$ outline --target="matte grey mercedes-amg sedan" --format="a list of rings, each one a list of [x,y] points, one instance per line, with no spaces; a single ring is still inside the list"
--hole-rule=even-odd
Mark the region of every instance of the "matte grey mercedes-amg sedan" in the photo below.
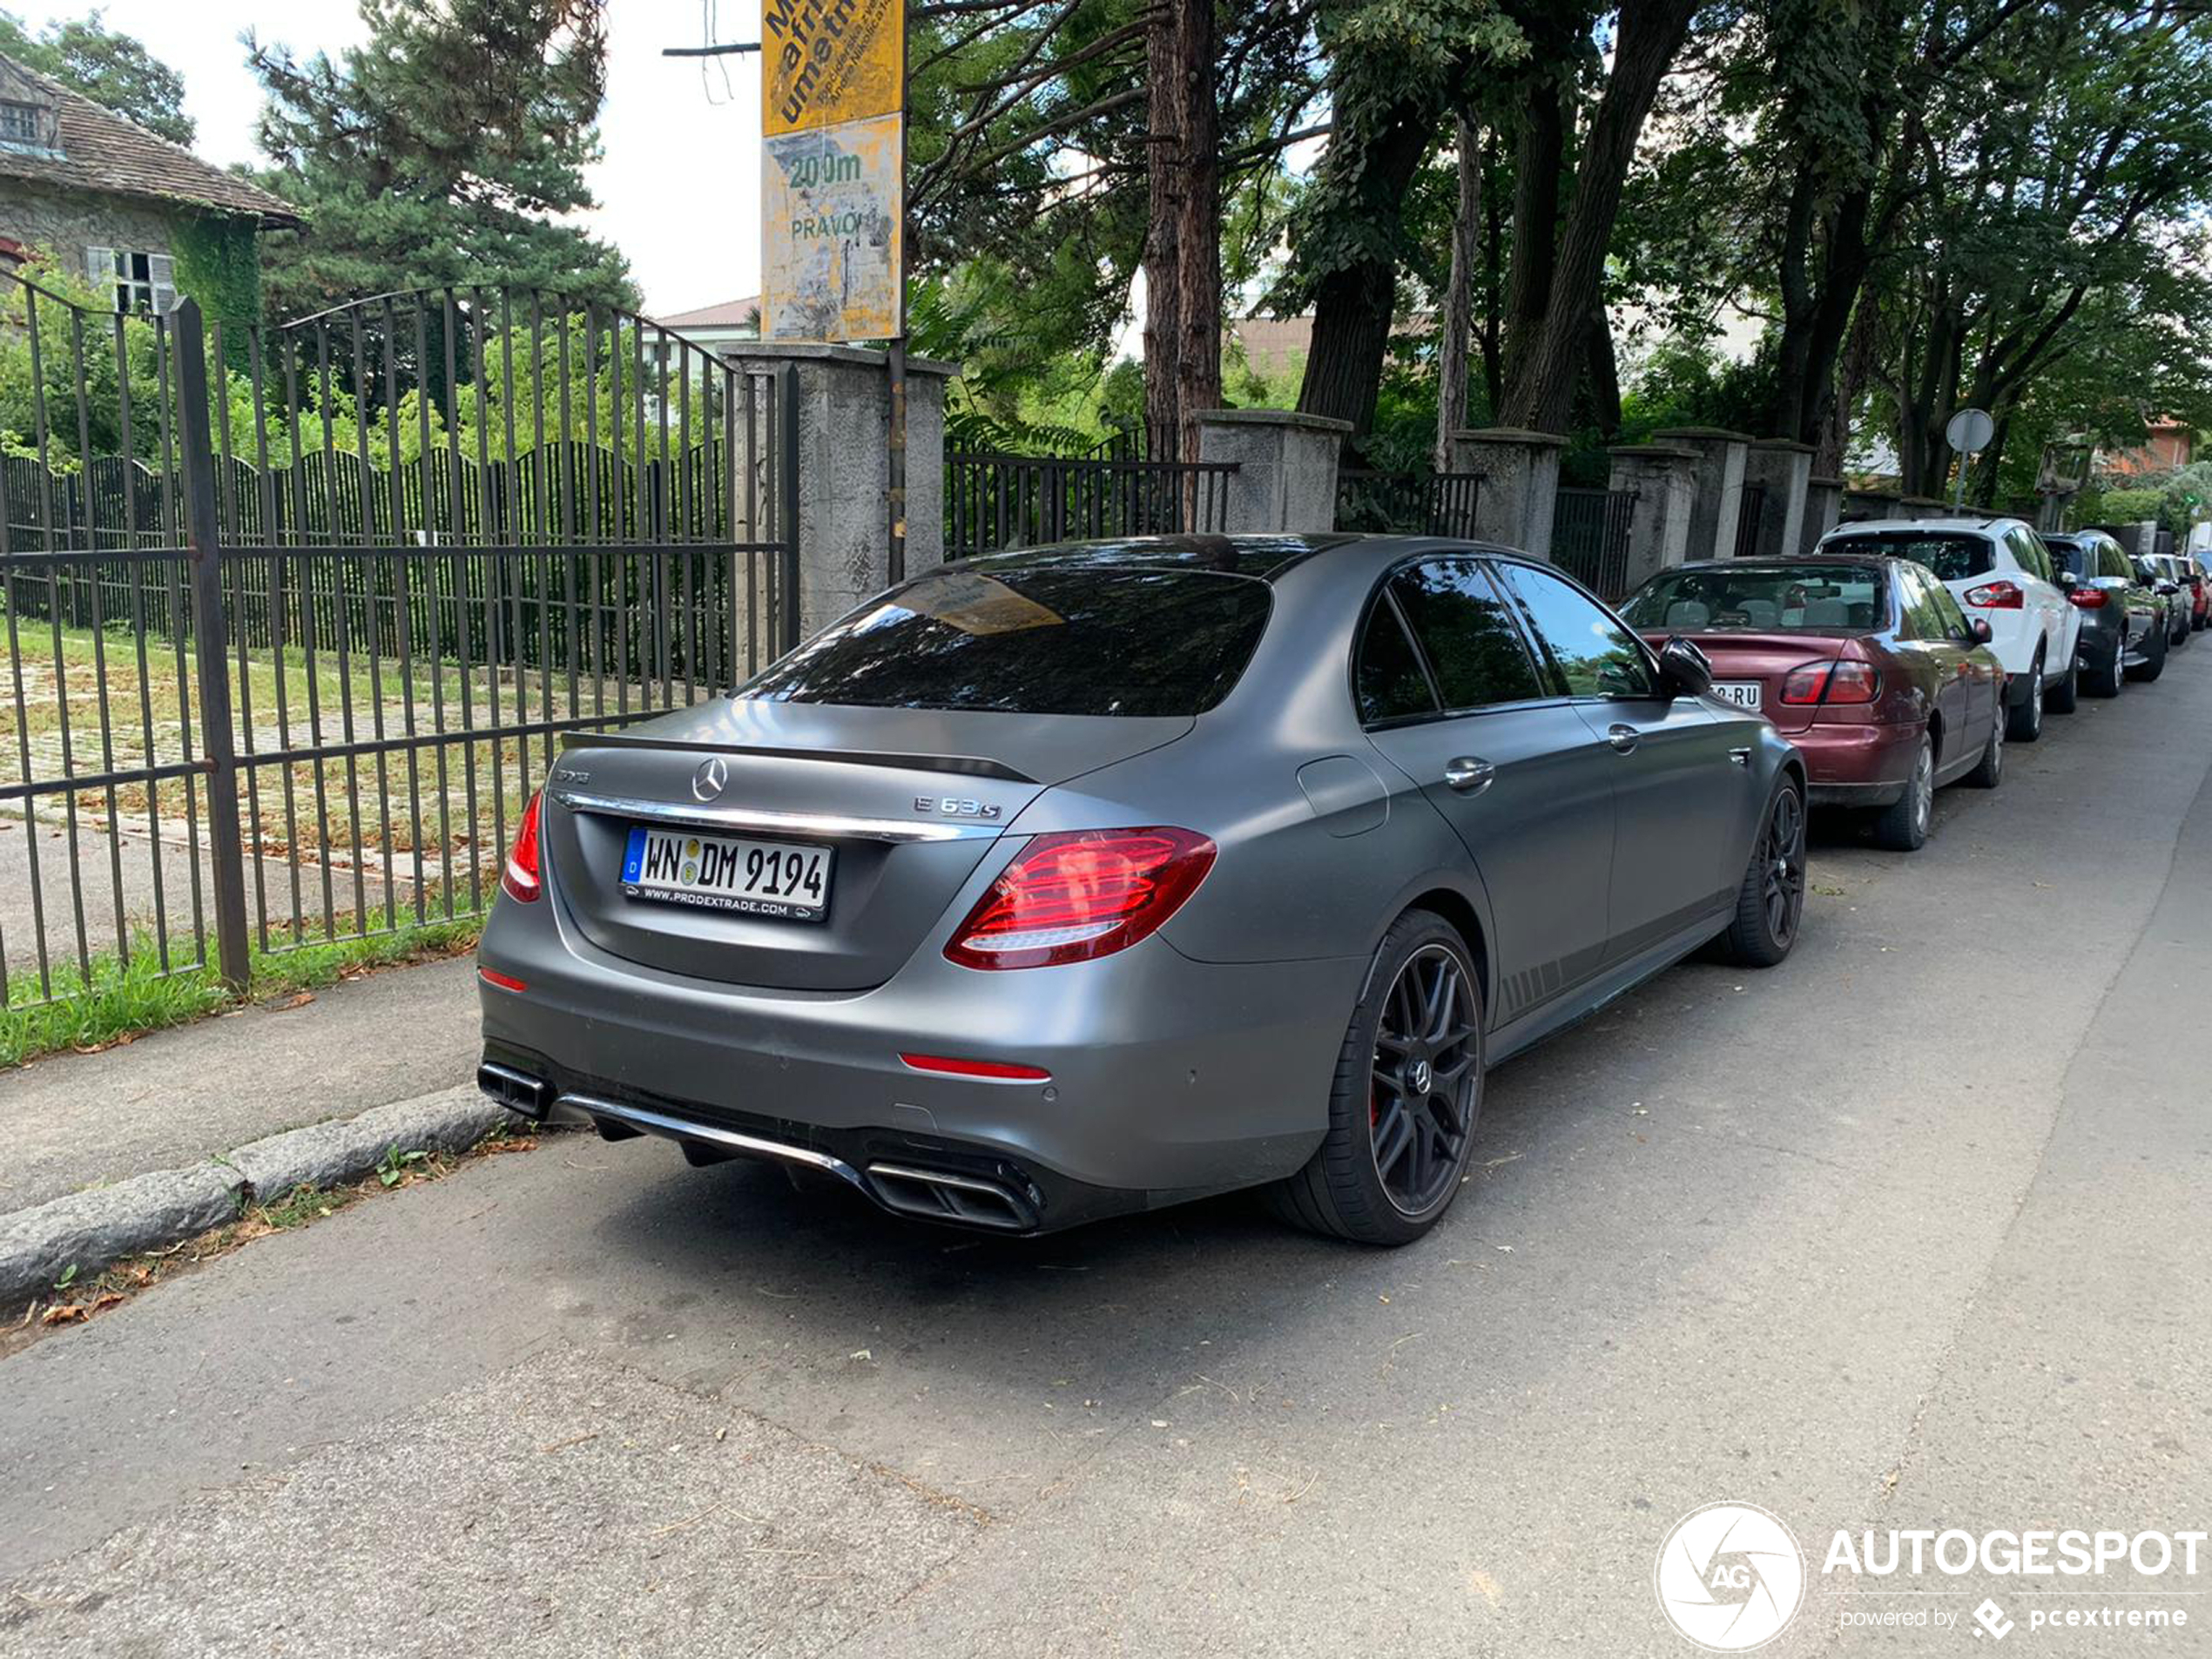
[[[751,1156],[830,1176],[899,1213],[1020,1233],[1265,1184],[1291,1220],[1348,1238],[1393,1245],[1420,1238],[1452,1204],[1469,1160],[1486,1069],[1706,944],[1759,966],[1781,961],[1798,931],[1804,880],[1804,776],[1795,750],[1764,720],[1709,698],[1703,659],[1683,641],[1656,651],[1556,570],[1501,550],[1416,537],[1179,537],[1045,548],[937,569],[860,606],[732,695],[567,747],[526,815],[481,948],[484,1089],[516,1111],[672,1137],[696,1163]]]

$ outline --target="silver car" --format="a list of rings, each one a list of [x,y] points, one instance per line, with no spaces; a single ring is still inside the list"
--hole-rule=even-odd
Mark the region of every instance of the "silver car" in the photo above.
[[[900,1214],[1022,1233],[1258,1185],[1298,1224],[1376,1244],[1416,1239],[1450,1206],[1469,1161],[1486,1069],[1709,943],[1748,964],[1780,961],[1798,931],[1804,881],[1804,775],[1796,751],[1762,718],[1711,700],[1703,657],[1678,640],[1657,652],[1556,570],[1500,550],[1417,537],[1182,537],[1044,549],[943,567],[864,604],[732,695],[568,747],[527,815],[481,948],[484,1089],[516,1111],[672,1137],[696,1163],[748,1156],[823,1173]]]

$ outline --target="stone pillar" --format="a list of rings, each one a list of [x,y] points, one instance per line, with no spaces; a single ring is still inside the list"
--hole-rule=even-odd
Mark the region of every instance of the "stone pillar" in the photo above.
[[[1217,485],[1210,480],[1200,487],[1224,489],[1225,514],[1219,527],[1230,534],[1332,531],[1335,527],[1339,466],[1343,439],[1352,430],[1349,421],[1276,409],[1221,409],[1199,413],[1199,462],[1234,463],[1238,470]]]
[[[1562,436],[1513,427],[1457,430],[1451,435],[1450,450],[1453,470],[1481,474],[1475,509],[1475,537],[1549,559],[1561,453],[1568,441]]]
[[[1660,570],[1684,563],[1694,503],[1698,452],[1684,447],[1660,444],[1613,446],[1609,450],[1608,491],[1634,491],[1636,499],[1631,514],[1626,587],[1631,591]]]
[[[1763,508],[1751,550],[1755,556],[1765,558],[1794,555],[1800,545],[1811,475],[1812,446],[1782,439],[1765,439],[1750,443],[1746,454],[1745,482],[1763,488]]]
[[[728,353],[731,361],[763,368],[792,366],[799,383],[796,431],[784,435],[797,448],[800,637],[809,636],[889,584],[888,482],[889,386],[885,354],[841,344],[770,343],[738,346]],[[910,577],[943,563],[944,392],[954,366],[910,357],[907,362],[906,570]]]
[[[1730,557],[1734,553],[1750,437],[1743,434],[1716,428],[1688,427],[1662,429],[1653,434],[1653,442],[1689,448],[1698,454],[1697,479],[1688,552],[1689,560]]]
[[[1898,498],[1893,492],[1845,488],[1841,493],[1841,521],[1852,523],[1885,520],[1898,516]]]
[[[1800,553],[1811,553],[1824,536],[1838,523],[1844,490],[1844,482],[1838,478],[1811,477],[1797,549]]]

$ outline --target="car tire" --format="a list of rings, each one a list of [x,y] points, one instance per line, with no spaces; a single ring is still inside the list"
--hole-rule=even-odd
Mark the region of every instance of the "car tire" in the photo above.
[[[2162,675],[2169,649],[2168,641],[2162,634],[2156,643],[2155,650],[2147,653],[2147,660],[2141,666],[2127,670],[2128,677],[2144,683],[2155,682]]]
[[[2047,713],[2069,714],[2076,711],[2079,692],[2080,666],[2078,648],[2064,675],[2047,690],[2045,705]]]
[[[1415,908],[1398,918],[1379,944],[1346,1032],[1332,1082],[1327,1134],[1303,1170],[1270,1189],[1271,1204],[1281,1217],[1307,1231],[1369,1244],[1401,1247],[1425,1236],[1449,1208],[1465,1177],[1484,1089],[1483,1007],[1480,980],[1467,945],[1456,929],[1433,912]],[[1433,1001],[1440,976],[1447,976],[1442,1014],[1430,1015],[1409,999]]]
[[[2040,736],[2044,709],[2043,658],[2040,651],[2027,675],[2028,691],[2020,701],[2010,705],[2007,711],[2008,739],[2019,743],[2034,742]]]
[[[1976,765],[1966,774],[1964,781],[1973,787],[1993,790],[2002,783],[2003,774],[2006,722],[2000,719],[1992,723],[1990,734]]]
[[[1742,966],[1763,968],[1777,965],[1787,957],[1801,928],[1806,880],[1806,805],[1803,790],[1795,779],[1786,774],[1769,799],[1737,895],[1735,915],[1718,941],[1723,959]]]
[[[2090,695],[2100,698],[2111,698],[2119,696],[2124,686],[2126,677],[2123,661],[2124,645],[2115,647],[2113,659],[2108,666],[2088,670],[2085,688]]]
[[[1873,823],[1873,838],[1877,845],[1892,851],[1914,852],[1925,845],[1932,826],[1934,786],[1934,745],[1932,735],[1924,733],[1905,789],[1897,802],[1880,811]]]

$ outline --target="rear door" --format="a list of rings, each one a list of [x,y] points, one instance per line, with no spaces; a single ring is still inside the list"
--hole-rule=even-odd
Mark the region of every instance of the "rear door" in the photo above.
[[[1902,561],[1896,568],[1905,621],[1898,629],[1898,649],[1925,663],[1935,697],[1935,712],[1945,731],[1945,750],[1937,767],[1947,767],[1959,759],[1959,745],[1988,731],[1988,711],[1978,715],[1978,689],[1966,664],[1966,640],[1973,637],[1949,589],[1919,565]],[[1951,624],[1951,615],[1958,615],[1958,627]]]
[[[2023,525],[2014,525],[2006,532],[2006,543],[2023,576],[2027,606],[2036,617],[2046,640],[2046,675],[2061,675],[2073,657],[2080,615],[2067,602],[2057,582],[2049,553],[2032,530]]]
[[[1654,663],[1634,632],[1593,599],[1548,570],[1501,560],[1494,566],[1532,631],[1554,685],[1569,697],[1612,766],[1615,806],[1615,851],[1608,908],[1609,959],[1619,960],[1649,947],[1716,907],[1742,876],[1741,827],[1751,820],[1750,767],[1730,752],[1754,742],[1757,716],[1716,714],[1698,698],[1661,696]]]
[[[1604,961],[1614,845],[1613,756],[1592,734],[1568,699],[1547,687],[1513,614],[1477,558],[1440,555],[1399,569],[1378,595],[1363,629],[1354,677],[1363,719],[1373,745],[1420,789],[1465,844],[1489,899],[1499,973],[1493,991],[1493,1024],[1517,1017],[1590,977]]]

